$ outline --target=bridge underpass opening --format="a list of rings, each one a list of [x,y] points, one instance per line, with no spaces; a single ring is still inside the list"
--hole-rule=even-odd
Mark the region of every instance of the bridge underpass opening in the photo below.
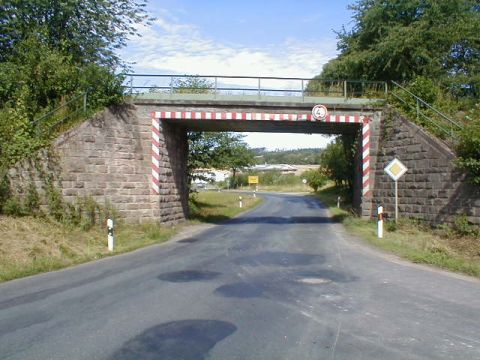
[[[186,215],[188,195],[185,181],[186,175],[186,131],[235,132],[295,133],[336,135],[341,134],[353,134],[359,137],[355,168],[354,205],[362,215],[370,216],[371,209],[370,138],[371,134],[369,117],[357,114],[353,115],[342,113],[329,114],[321,120],[316,120],[311,113],[303,113],[277,112],[273,113],[261,112],[219,112],[197,111],[156,111],[151,113],[152,121],[152,128],[151,189],[153,194],[161,197],[163,193],[162,179],[166,176],[174,176],[173,182],[177,185],[182,206]],[[182,149],[181,156],[173,156],[169,154],[171,165],[169,169],[163,168],[162,163],[165,150],[162,141],[168,143],[167,137],[163,135],[164,131],[184,134],[177,137],[183,144],[170,144],[170,152]]]

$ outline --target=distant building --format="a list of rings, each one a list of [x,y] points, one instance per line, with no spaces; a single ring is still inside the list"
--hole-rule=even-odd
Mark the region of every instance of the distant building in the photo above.
[[[260,165],[256,165],[247,169],[248,171],[259,172],[277,171],[281,172],[283,174],[293,174],[298,170],[295,166],[287,164],[264,164]]]
[[[226,170],[208,169],[196,169],[192,172],[194,176],[200,176],[204,179],[195,178],[192,182],[198,185],[200,184],[215,183],[222,182],[226,180],[231,176],[230,171]]]

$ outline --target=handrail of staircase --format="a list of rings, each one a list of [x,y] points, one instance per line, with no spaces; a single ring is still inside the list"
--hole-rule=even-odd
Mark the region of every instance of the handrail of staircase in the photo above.
[[[87,92],[84,92],[74,97],[65,103],[52,110],[38,118],[32,121],[32,125],[35,129],[38,136],[41,131],[40,127],[45,120],[51,118],[62,110],[82,98],[81,106],[73,112],[68,114],[61,119],[50,125],[48,130],[50,131],[61,124],[65,122],[68,118],[70,118],[76,114],[81,111],[85,114],[87,110]]]
[[[428,108],[448,122],[453,125],[458,129],[456,130],[461,130],[463,129],[463,125],[458,122],[455,121],[443,113],[439,111],[419,97],[414,94],[407,89],[396,82],[395,81],[391,81],[393,85],[394,85],[404,91],[417,101],[417,105],[419,102]],[[405,103],[407,102],[392,91],[391,94],[398,99]],[[425,117],[431,121],[433,122],[435,121],[431,119],[426,116],[427,115],[421,114]]]

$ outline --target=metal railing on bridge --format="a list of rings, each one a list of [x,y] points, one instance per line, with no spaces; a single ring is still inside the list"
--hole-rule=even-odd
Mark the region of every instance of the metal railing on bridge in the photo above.
[[[329,97],[348,99],[385,99],[388,91],[387,83],[382,81],[349,81],[329,80],[310,78],[272,77],[230,76],[200,75],[125,74],[126,79],[124,84],[127,94],[146,97],[171,96],[179,94],[188,94],[194,96],[216,98],[228,96],[245,97],[263,99],[270,99],[274,97],[282,98],[287,102],[289,98],[293,101],[307,102],[310,98]]]

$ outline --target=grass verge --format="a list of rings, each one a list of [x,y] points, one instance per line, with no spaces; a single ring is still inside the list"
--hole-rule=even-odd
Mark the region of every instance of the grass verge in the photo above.
[[[31,216],[19,217],[0,216],[0,282],[59,269],[113,255],[128,252],[142,247],[167,241],[182,228],[182,226],[172,227],[162,226],[155,223],[139,224],[117,224],[115,228],[115,251],[111,254],[107,248],[107,236],[106,229],[96,226],[86,231],[78,227],[68,226],[48,218]],[[243,209],[238,207],[238,194],[229,193],[203,192],[196,196],[196,207],[192,214],[193,223],[198,222],[217,222],[228,219],[259,204],[261,199],[243,195]]]
[[[263,200],[259,197],[254,197],[250,195],[235,193],[212,191],[202,191],[191,196],[190,201],[190,219],[194,222],[199,222],[216,223],[228,220],[243,212],[252,208],[260,204]],[[239,206],[239,196],[241,196],[243,205],[241,209]]]
[[[403,219],[396,224],[392,222],[385,223],[383,239],[377,238],[377,221],[369,221],[357,217],[347,208],[337,208],[336,203],[339,192],[335,187],[328,187],[321,190],[316,194],[321,201],[328,206],[334,218],[343,224],[349,232],[362,238],[370,244],[376,247],[395,254],[416,263],[428,264],[452,271],[480,277],[480,239],[472,236],[462,236],[450,228],[444,227],[434,229],[426,225],[411,220]]]
[[[174,227],[163,227],[156,224],[118,224],[115,228],[115,251],[111,254],[107,248],[107,238],[106,229],[95,227],[87,231],[77,228],[70,227],[46,218],[23,217],[17,218],[0,216],[0,282],[58,269],[116,254],[127,252],[149,245],[163,242],[169,239],[179,229]]]

